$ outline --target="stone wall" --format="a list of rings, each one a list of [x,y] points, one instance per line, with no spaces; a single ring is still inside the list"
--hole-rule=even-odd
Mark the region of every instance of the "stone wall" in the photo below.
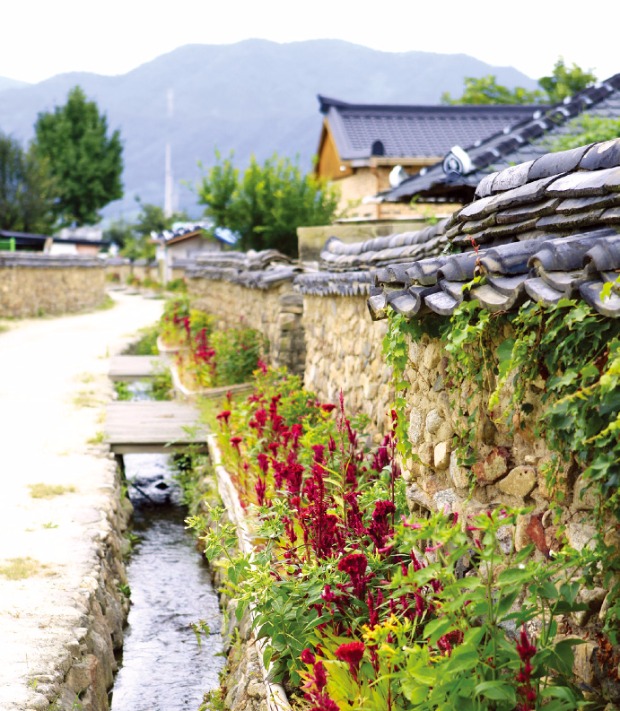
[[[305,360],[305,342],[301,316],[303,308],[303,301],[301,295],[294,293],[290,282],[283,283],[268,289],[252,288],[226,281],[220,281],[198,277],[189,277],[188,282],[188,293],[194,307],[216,316],[219,327],[226,328],[251,327],[261,332],[267,341],[265,357],[274,367],[285,366],[293,373],[303,374]]]
[[[52,663],[41,664],[41,672],[33,659],[29,684],[32,694],[27,703],[27,708],[32,710],[53,708],[59,711],[107,711],[109,707],[108,696],[117,668],[116,655],[120,654],[123,642],[123,630],[129,607],[129,600],[120,591],[121,586],[128,584],[123,560],[126,549],[122,533],[126,530],[132,507],[127,499],[121,499],[120,479],[114,464],[111,460],[108,466],[109,482],[98,535],[92,540],[97,552],[93,557],[96,567],[75,592],[75,599],[70,609],[59,610],[59,617],[67,627],[68,639],[64,648],[56,652]]]
[[[92,309],[102,304],[106,296],[106,282],[104,266],[98,258],[62,255],[54,256],[36,253],[1,253],[0,258],[0,317],[15,317],[19,318],[80,311]]]
[[[440,341],[424,336],[421,341],[409,343],[409,364],[405,376],[408,383],[407,400],[408,433],[413,452],[420,461],[406,463],[410,500],[414,506],[430,510],[442,510],[445,506],[461,512],[503,505],[514,507],[533,506],[533,513],[522,519],[517,535],[517,546],[522,547],[531,542],[524,532],[532,516],[542,515],[543,527],[548,526],[547,543],[553,549],[555,528],[550,516],[544,516],[550,505],[552,494],[546,485],[544,470],[551,460],[552,454],[544,439],[536,435],[534,429],[542,411],[540,391],[533,387],[526,397],[533,410],[529,417],[511,426],[500,416],[510,408],[506,391],[493,411],[493,420],[486,413],[489,393],[470,380],[466,380],[458,389],[445,387],[449,377],[446,370],[448,362]],[[567,504],[565,513],[566,533],[570,544],[580,549],[595,531],[586,521],[595,504],[588,498],[580,498],[581,485],[576,473],[568,470],[559,475]],[[469,467],[460,466],[454,442],[463,441],[464,436],[468,438],[476,461]],[[473,414],[473,424],[467,423],[460,411]]]
[[[382,355],[382,342],[387,326],[385,321],[372,322],[368,314],[366,296],[341,296],[335,295],[315,296],[304,294],[303,326],[305,331],[307,352],[305,378],[305,386],[327,402],[338,403],[339,394],[342,390],[347,411],[363,413],[369,417],[371,430],[377,434],[386,430],[393,397],[391,386],[391,372]]]

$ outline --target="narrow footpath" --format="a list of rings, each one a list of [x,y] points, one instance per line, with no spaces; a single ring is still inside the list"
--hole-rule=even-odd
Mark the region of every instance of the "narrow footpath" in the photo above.
[[[111,524],[118,512],[114,462],[102,443],[104,405],[111,398],[112,388],[108,378],[109,358],[121,351],[142,327],[152,324],[160,317],[163,301],[116,292],[114,308],[86,314],[5,323],[9,329],[0,333],[0,711],[30,711],[71,708],[65,686],[69,673],[75,691],[74,709],[103,708],[103,698],[96,699],[88,684],[97,676],[110,675],[95,658],[98,645],[109,655],[109,645],[87,630],[93,621],[93,603],[103,616],[112,614],[101,580],[102,557],[109,556],[110,542],[116,540]],[[62,691],[66,696],[53,706],[49,703]]]

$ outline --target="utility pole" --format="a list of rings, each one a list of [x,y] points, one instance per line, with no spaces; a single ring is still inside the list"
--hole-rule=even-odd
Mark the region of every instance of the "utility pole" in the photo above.
[[[173,199],[173,192],[172,155],[170,140],[171,131],[174,108],[174,90],[170,87],[167,92],[167,139],[165,149],[165,172],[164,215],[169,218],[174,212]]]

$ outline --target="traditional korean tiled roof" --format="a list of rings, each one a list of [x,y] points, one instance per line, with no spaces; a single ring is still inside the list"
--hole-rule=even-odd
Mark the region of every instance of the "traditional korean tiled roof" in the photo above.
[[[448,317],[463,299],[478,299],[481,306],[493,312],[509,310],[529,299],[551,305],[563,298],[581,298],[602,314],[611,317],[620,317],[620,285],[615,282],[620,273],[620,139],[546,155],[486,177],[478,187],[479,198],[449,218],[443,237],[450,248],[440,255],[415,261],[388,265],[377,272],[368,302],[373,319],[385,318],[388,305],[409,318],[429,312]],[[601,296],[605,282],[613,282],[612,293],[605,298]],[[470,285],[475,276],[481,277],[481,282]]]
[[[446,219],[434,225],[415,232],[408,232],[382,237],[373,238],[364,242],[346,243],[335,237],[329,239],[321,252],[318,272],[307,270],[295,278],[296,288],[303,293],[314,295],[336,294],[353,296],[369,292],[373,281],[373,272],[386,265],[395,265],[439,254],[449,245],[445,233]]]
[[[301,267],[293,263],[291,258],[275,250],[264,250],[258,252],[251,250],[247,252],[230,251],[222,252],[205,252],[197,254],[186,267],[186,275],[190,278],[204,278],[216,281],[227,281],[251,288],[266,289],[272,288],[287,281],[291,281],[301,271]]]
[[[607,118],[620,118],[620,74],[616,74],[605,81],[591,86],[548,109],[542,108],[509,129],[505,128],[478,141],[456,144],[463,148],[467,157],[447,151],[442,161],[403,182],[396,188],[381,194],[380,199],[391,202],[407,201],[416,196],[423,200],[447,200],[461,202],[470,200],[477,185],[489,174],[501,171],[510,166],[534,160],[549,152],[552,139],[572,133],[568,122],[585,113],[594,117]]]
[[[512,126],[532,116],[539,107],[494,105],[478,106],[464,106],[380,105],[354,104],[319,96],[321,112],[326,116],[340,156],[343,161],[366,159],[373,155],[372,146],[380,140],[384,153],[377,154],[396,158],[433,157],[444,155],[454,144],[467,145]]]

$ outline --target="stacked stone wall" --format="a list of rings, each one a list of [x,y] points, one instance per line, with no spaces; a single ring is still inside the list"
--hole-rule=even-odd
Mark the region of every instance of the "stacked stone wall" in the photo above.
[[[318,296],[304,295],[304,307],[303,322],[307,347],[305,386],[327,402],[337,403],[341,389],[347,411],[363,413],[369,417],[371,430],[377,434],[385,431],[389,423],[389,414],[393,397],[390,368],[386,365],[382,352],[382,343],[386,330],[386,321],[372,322],[369,316],[365,296]]]
[[[518,548],[528,544],[525,528],[533,515],[544,514],[549,508],[553,496],[547,485],[545,472],[554,457],[545,440],[535,432],[542,415],[541,389],[533,384],[526,397],[533,410],[526,419],[507,421],[503,414],[510,411],[509,392],[503,392],[491,415],[487,414],[488,393],[472,380],[466,380],[457,388],[453,387],[447,368],[448,361],[440,341],[424,337],[421,341],[409,343],[409,365],[404,376],[408,382],[407,401],[408,435],[416,461],[406,463],[405,474],[409,481],[409,493],[412,504],[428,510],[441,510],[446,506],[462,513],[501,505],[517,507],[532,506],[533,511],[522,519],[517,538]],[[595,530],[587,523],[595,504],[590,497],[581,498],[582,484],[577,472],[568,467],[560,473],[560,482],[567,505],[565,514],[566,534],[570,543],[580,549],[593,534]],[[469,467],[460,466],[455,445],[466,438],[476,463]],[[548,525],[548,544],[553,550],[555,530],[550,515],[543,519],[543,525]],[[475,413],[472,423],[465,422],[462,412]]]
[[[92,309],[102,304],[106,296],[106,285],[105,270],[99,259],[88,257],[66,257],[37,254],[24,255],[16,253],[0,255],[0,317],[27,317],[75,312]]]
[[[250,288],[226,281],[209,280],[202,277],[193,277],[188,279],[188,292],[193,306],[215,316],[220,328],[232,328],[247,327],[257,329],[266,339],[265,357],[271,365],[276,367],[285,366],[294,374],[302,374],[305,362],[305,342],[302,322],[303,300],[301,295],[294,293],[290,282],[267,289]]]

